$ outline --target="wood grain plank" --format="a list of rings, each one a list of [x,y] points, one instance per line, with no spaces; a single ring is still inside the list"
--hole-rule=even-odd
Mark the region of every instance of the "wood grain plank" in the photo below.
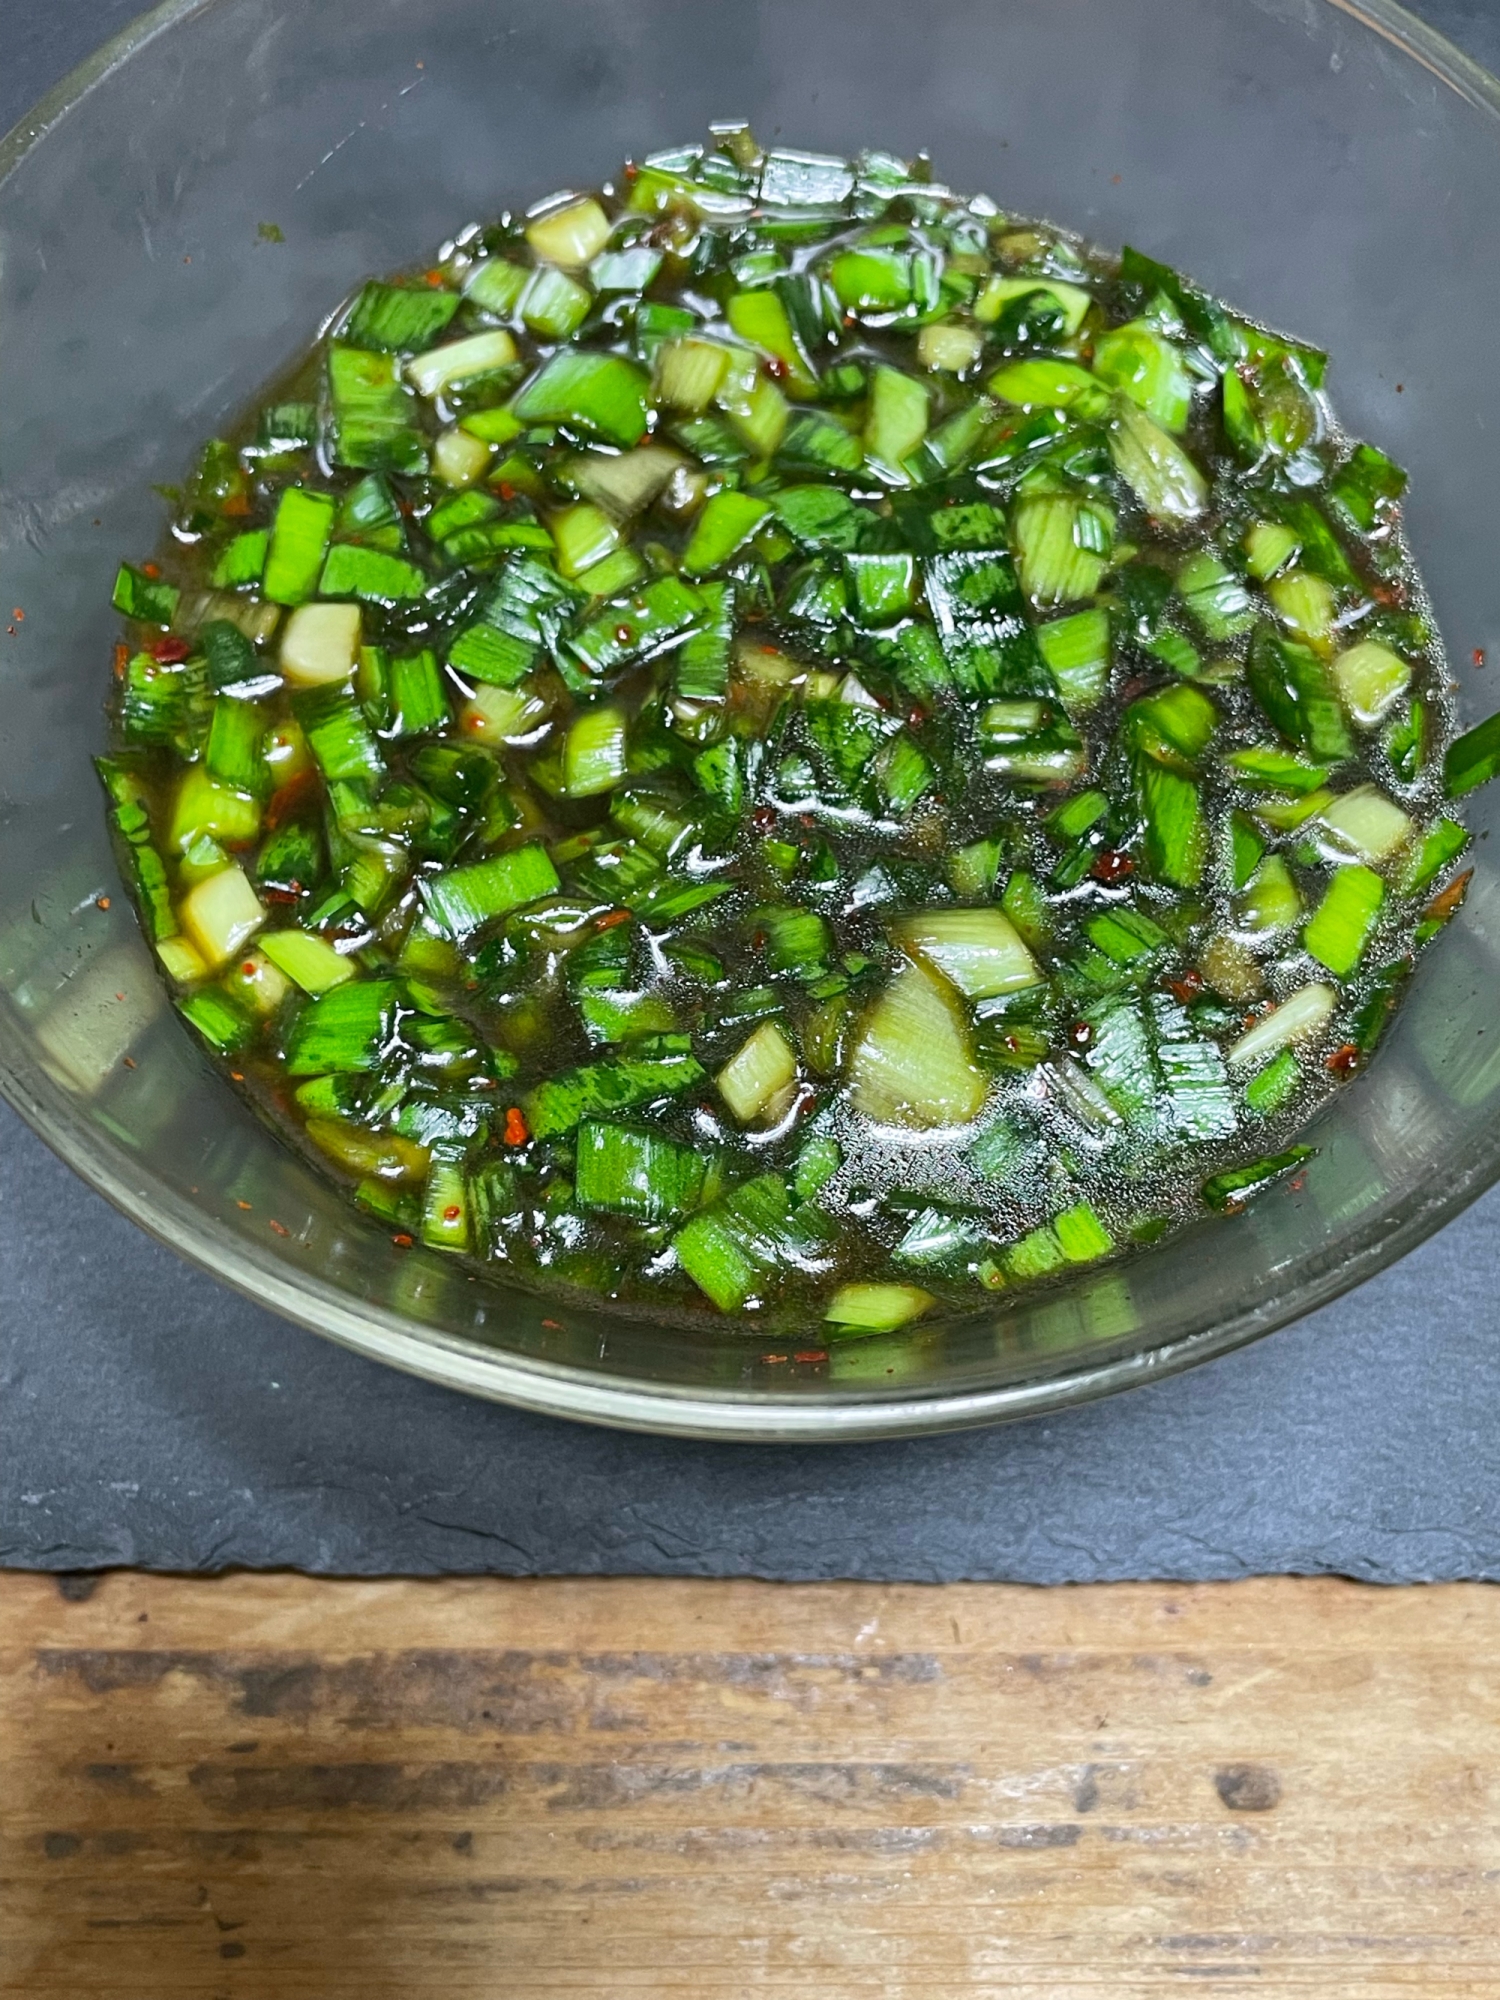
[[[822,2000],[1242,1992],[1371,2000],[1500,1995],[1500,1596],[1483,1585],[1384,1592],[1327,1579],[1056,1590],[633,1580],[329,1582],[279,1575],[184,1580],[120,1573],[67,1595],[47,1577],[0,1576],[0,1991],[34,2000],[549,2000],[549,1996],[816,1995]]]

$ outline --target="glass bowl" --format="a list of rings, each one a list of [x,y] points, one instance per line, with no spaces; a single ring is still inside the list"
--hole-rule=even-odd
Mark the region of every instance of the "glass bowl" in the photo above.
[[[1500,639],[1494,536],[1494,331],[1500,299],[1500,85],[1384,0],[817,0],[316,0],[171,0],[80,69],[0,147],[0,614],[17,606],[15,631],[0,638],[0,1089],[67,1162],[143,1227],[216,1276],[323,1335],[449,1386],[557,1414],[659,1431],[761,1440],[893,1435],[1017,1417],[1120,1389],[1229,1350],[1354,1286],[1429,1234],[1500,1175],[1500,885],[1485,848],[1493,796],[1470,803],[1477,867],[1466,909],[1421,964],[1407,1006],[1369,1071],[1317,1120],[1306,1179],[1126,1262],[947,1327],[837,1346],[827,1361],[769,1360],[744,1336],[695,1335],[609,1310],[564,1309],[392,1239],[323,1184],[221,1083],[169,1007],[116,875],[89,755],[101,747],[115,561],[150,550],[162,525],[152,486],[181,479],[198,445],[271,378],[361,276],[418,260],[464,221],[610,175],[623,157],[698,136],[712,118],[747,116],[763,137],[818,150],[931,150],[939,178],[1116,245],[1131,240],[1238,304],[1331,350],[1334,399],[1349,425],[1411,468],[1410,532],[1448,641],[1467,721],[1497,700],[1470,653]]]

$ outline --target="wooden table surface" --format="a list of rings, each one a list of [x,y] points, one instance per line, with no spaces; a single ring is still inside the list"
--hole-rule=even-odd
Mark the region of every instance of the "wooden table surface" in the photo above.
[[[1248,1993],[1362,2000],[1500,1994],[1500,1594],[1482,1585],[1383,1591],[1326,1579],[1077,1588],[826,1586],[644,1580],[323,1582],[282,1575],[183,1580],[119,1573],[100,1580],[0,1576],[0,1991],[35,2000],[504,2000],[775,1995],[819,2000]]]

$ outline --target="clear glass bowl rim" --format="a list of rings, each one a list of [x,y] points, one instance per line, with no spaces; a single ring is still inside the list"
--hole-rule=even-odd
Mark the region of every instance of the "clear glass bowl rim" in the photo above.
[[[385,1364],[464,1393],[571,1420],[658,1434],[764,1443],[839,1441],[909,1436],[1003,1423],[1065,1409],[1178,1373],[1253,1342],[1353,1289],[1415,1248],[1500,1180],[1500,1123],[1455,1158],[1441,1188],[1429,1183],[1393,1213],[1378,1241],[1365,1240],[1334,1268],[1311,1273],[1256,1308],[1222,1317],[1189,1335],[1100,1363],[1035,1380],[976,1391],[860,1399],[834,1390],[795,1401],[745,1390],[708,1391],[624,1380],[485,1348],[348,1297],[316,1277],[291,1280],[283,1268],[167,1187],[143,1188],[141,1166],[102,1137],[33,1059],[20,1026],[0,1012],[0,1096],[80,1178],[150,1236],[208,1274],[295,1323]],[[0,185],[80,99],[150,42],[228,0],[162,0],[74,68],[0,140]],[[1378,35],[1438,79],[1500,118],[1500,80],[1394,0],[1322,0]]]

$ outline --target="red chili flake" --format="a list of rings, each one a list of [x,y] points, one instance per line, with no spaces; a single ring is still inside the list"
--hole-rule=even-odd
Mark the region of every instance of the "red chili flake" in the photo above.
[[[545,1318],[540,1322],[544,1328],[554,1331],[561,1331],[565,1330],[562,1323],[549,1318]]]
[[[424,278],[429,287],[441,287],[444,281],[444,273],[439,267],[432,267],[425,272]]]
[[[782,381],[788,378],[791,372],[790,368],[786,361],[778,356],[771,355],[764,357],[764,364],[767,374],[777,381]]]
[[[826,1361],[828,1357],[826,1349],[798,1351],[794,1356],[795,1361],[804,1364],[820,1363]]]
[[[507,1108],[503,1135],[505,1144],[512,1147],[519,1147],[525,1145],[530,1137],[529,1130],[524,1114],[517,1105]]]
[[[1486,657],[1485,648],[1477,647],[1472,650],[1472,664],[1475,669],[1482,669],[1486,664]]]
[[[245,1081],[244,1073],[230,1071],[231,1080],[237,1083],[241,1083]]]
[[[236,1200],[236,1206],[243,1211],[250,1211],[253,1205],[244,1200]]]
[[[1473,872],[1472,868],[1465,871],[1451,884],[1429,903],[1423,913],[1425,919],[1445,919],[1463,904]]]
[[[463,1213],[461,1206],[456,1204],[450,1204],[443,1209],[443,1220],[450,1223],[458,1221]]]
[[[257,971],[257,967],[254,961],[247,960],[242,963],[241,971],[243,976],[247,978],[255,976]]]
[[[634,637],[633,628],[627,624],[621,624],[615,628],[614,636],[617,643],[621,645],[627,645],[631,643]]]
[[[1291,1191],[1299,1193],[1304,1190],[1306,1183],[1306,1174],[1299,1174],[1290,1179],[1289,1186]]]
[[[300,885],[289,888],[260,888],[259,893],[264,901],[276,904],[294,904],[300,900]]]
[[[289,1237],[291,1232],[285,1225],[274,1219],[268,1219],[268,1225],[272,1231],[284,1238]]]
[[[1094,861],[1090,872],[1097,879],[1106,883],[1113,883],[1132,873],[1135,866],[1134,858],[1124,851],[1107,849],[1101,851]]]
[[[1179,978],[1167,981],[1168,990],[1183,1004],[1187,1004],[1199,997],[1204,990],[1205,982],[1202,974],[1195,968],[1189,968]]]
[[[1404,384],[1398,382],[1395,386],[1396,393],[1404,393]]]
[[[1329,1055],[1325,1060],[1325,1065],[1330,1072],[1341,1078],[1345,1078],[1352,1074],[1361,1062],[1361,1051],[1355,1043],[1345,1043]]]
[[[1116,185],[1120,184],[1123,176],[1117,173],[1111,176],[1111,184]]]
[[[635,162],[626,162],[623,169],[623,176],[628,181],[634,181],[639,177],[640,167]]]
[[[754,932],[751,942],[754,949],[763,950],[767,941],[767,934],[763,929],[759,929]]]
[[[154,580],[159,579],[161,573],[160,566],[150,560],[141,565],[141,572],[149,579]]]
[[[760,1357],[761,1363],[769,1365],[781,1365],[786,1363],[790,1357],[784,1354],[765,1353]]]
[[[853,326],[856,322],[856,316],[851,312],[846,312],[842,319],[845,326]]]
[[[13,619],[18,623],[24,622],[25,616],[26,615],[23,609],[19,607],[14,607],[12,613]]]
[[[148,649],[153,659],[162,664],[176,664],[188,658],[191,649],[187,641],[174,636],[168,635],[151,642]]]
[[[1075,1021],[1068,1030],[1068,1039],[1076,1048],[1084,1048],[1091,1042],[1093,1033],[1092,1027],[1086,1021]]]
[[[763,834],[770,832],[776,825],[779,816],[773,807],[762,805],[754,810],[752,817],[752,824],[756,832]]]
[[[123,680],[127,671],[130,654],[128,646],[121,642],[114,647],[114,677],[118,680]]]
[[[413,1238],[408,1232],[396,1232],[392,1237],[393,1246],[404,1250],[413,1247]]]
[[[922,727],[928,719],[928,711],[919,706],[914,706],[908,711],[906,719],[908,726],[914,729]]]
[[[497,492],[502,501],[509,502],[514,500],[517,489],[509,482],[503,481],[498,484]]]
[[[133,1058],[126,1055],[123,1059],[123,1065],[127,1068],[133,1070],[137,1069],[137,1064]]]
[[[111,906],[111,898],[107,895],[101,895],[96,898],[96,907],[102,911],[108,911]]]
[[[601,931],[609,929],[631,920],[631,912],[625,908],[607,912],[596,920],[596,929]]]
[[[124,992],[117,992],[115,998],[117,1002],[122,1002],[125,1000],[125,996]]]

